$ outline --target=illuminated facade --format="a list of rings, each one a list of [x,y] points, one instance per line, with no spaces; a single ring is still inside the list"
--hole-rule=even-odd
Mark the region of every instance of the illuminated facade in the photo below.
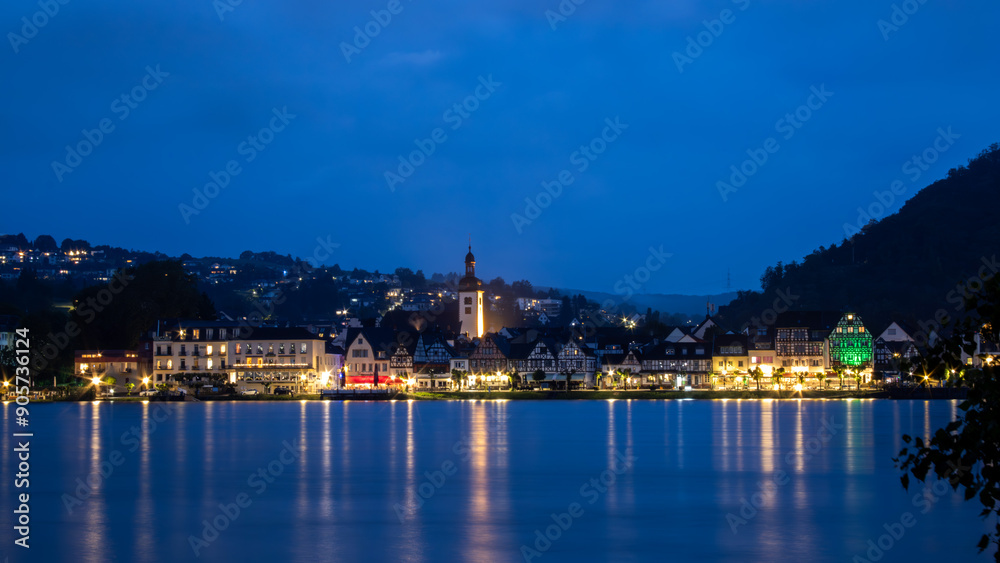
[[[853,368],[870,367],[873,357],[873,337],[864,325],[860,317],[853,313],[845,313],[829,336],[830,360],[832,365]]]
[[[297,393],[309,392],[327,385],[334,367],[333,358],[326,352],[326,341],[303,328],[284,328],[243,326],[235,322],[205,321],[180,321],[160,328],[152,338],[152,384],[176,384],[178,374],[204,378],[221,376],[238,387],[265,391],[272,387],[287,387]]]
[[[466,269],[465,277],[460,280],[458,289],[460,330],[468,338],[481,338],[484,333],[484,292],[482,288],[482,282],[475,275],[475,258],[471,251],[471,243],[465,259]]]

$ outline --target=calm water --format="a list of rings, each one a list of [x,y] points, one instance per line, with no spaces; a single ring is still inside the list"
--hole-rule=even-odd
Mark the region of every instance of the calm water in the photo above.
[[[0,492],[2,553],[12,561],[525,561],[689,561],[850,561],[909,511],[916,520],[880,559],[884,562],[933,559],[988,561],[973,546],[987,526],[975,516],[980,508],[949,491],[916,499],[902,490],[890,457],[901,448],[901,433],[929,433],[956,414],[955,402],[830,401],[624,401],[187,404],[51,404],[31,407],[31,550],[14,547],[9,515],[14,508],[13,405],[4,406],[1,465],[5,483]],[[214,521],[224,530],[206,529],[203,521]],[[201,538],[196,558],[190,536]],[[89,491],[79,484],[89,478],[95,486]],[[758,504],[754,515],[741,499]],[[108,477],[97,483],[103,465]]]

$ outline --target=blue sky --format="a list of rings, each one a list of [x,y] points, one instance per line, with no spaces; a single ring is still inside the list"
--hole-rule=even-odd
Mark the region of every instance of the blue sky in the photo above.
[[[763,268],[779,260],[790,261],[844,237],[844,227],[899,178],[907,189],[887,210],[997,140],[997,43],[991,26],[1000,16],[996,2],[898,2],[897,29],[880,30],[879,19],[892,23],[894,2],[746,0],[611,3],[587,0],[554,26],[545,11],[560,9],[557,1],[470,2],[431,0],[324,2],[246,0],[224,12],[211,0],[69,2],[42,18],[38,1],[7,0],[0,8],[3,23],[0,162],[5,203],[0,232],[43,234],[175,254],[234,256],[247,248],[310,257],[320,238],[341,244],[328,263],[387,270],[400,266],[432,271],[459,271],[470,232],[482,276],[604,291],[646,263],[651,246],[673,254],[642,288],[650,292],[704,293],[724,291],[729,270],[734,288],[756,288]],[[718,185],[771,137],[779,146],[737,191],[721,196]],[[915,181],[902,172],[908,160],[935,145],[939,127],[959,135]],[[194,215],[180,209],[232,160],[240,171]],[[76,147],[103,122],[111,131],[67,173],[67,145]],[[434,148],[402,183],[389,186],[386,178],[418,145]],[[778,122],[811,100],[816,107],[787,140]],[[541,183],[556,181],[565,169],[573,180],[548,201]],[[605,133],[599,149],[583,171],[578,150]],[[700,33],[703,46],[678,69],[677,58]],[[526,225],[526,199],[550,203]],[[144,99],[124,114],[122,96],[134,91]],[[390,8],[397,12],[384,27],[370,13]],[[822,103],[809,99],[812,87],[834,93]],[[378,35],[355,42],[355,29],[367,26]],[[21,18],[43,22],[33,35]],[[606,119],[628,126],[608,134]],[[256,145],[240,145],[270,126]],[[356,47],[348,63],[343,44]]]

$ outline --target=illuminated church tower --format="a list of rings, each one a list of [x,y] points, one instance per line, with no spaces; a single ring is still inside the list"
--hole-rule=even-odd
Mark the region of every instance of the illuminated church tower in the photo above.
[[[460,280],[458,289],[459,307],[459,319],[461,327],[460,331],[469,338],[482,337],[484,332],[483,295],[482,282],[475,275],[475,258],[471,251],[471,242],[465,259],[466,269],[465,277]]]

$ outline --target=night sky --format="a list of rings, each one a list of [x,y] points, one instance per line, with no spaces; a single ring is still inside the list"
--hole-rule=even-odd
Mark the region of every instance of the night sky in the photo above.
[[[646,262],[652,246],[672,255],[644,287],[649,292],[705,293],[724,292],[729,269],[734,289],[756,288],[763,268],[779,260],[790,261],[844,238],[844,227],[898,178],[907,190],[889,209],[998,139],[996,22],[1000,20],[1000,4],[994,1],[908,0],[893,19],[893,2],[864,0],[585,1],[560,22],[557,0],[486,2],[427,0],[320,2],[246,0],[228,10],[226,0],[52,2],[59,13],[43,17],[37,0],[5,0],[0,6],[3,33],[0,162],[4,200],[0,232],[88,239],[92,243],[199,256],[235,256],[246,249],[312,257],[318,238],[341,244],[326,262],[386,271],[402,265],[430,272],[460,271],[470,232],[481,278],[529,279],[535,284],[606,291]],[[721,194],[718,185],[770,140],[774,150],[737,191]],[[399,158],[419,149],[415,140],[433,149],[402,183],[387,181],[386,171],[399,174]],[[903,166],[936,142],[947,150],[915,179]],[[198,202],[194,195],[228,166],[237,171],[214,197]],[[107,130],[91,153],[76,160],[66,146],[87,148],[103,121]],[[554,199],[543,194],[542,182],[557,182],[563,170],[568,182]],[[525,197],[548,204],[537,216],[526,208]],[[808,102],[805,121],[781,121]],[[593,160],[576,151],[605,134],[597,143]],[[378,35],[355,38],[366,25]]]

